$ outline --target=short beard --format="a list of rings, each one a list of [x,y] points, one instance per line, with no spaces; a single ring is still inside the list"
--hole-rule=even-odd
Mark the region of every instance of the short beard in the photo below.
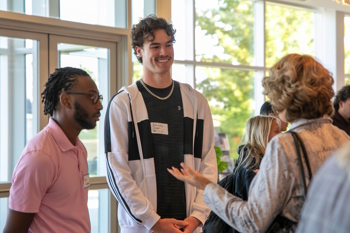
[[[89,118],[89,117],[88,113],[81,107],[81,105],[76,102],[74,104],[75,111],[73,116],[75,121],[77,121],[82,128],[83,129],[91,129],[95,128],[96,124],[92,124],[85,120]]]

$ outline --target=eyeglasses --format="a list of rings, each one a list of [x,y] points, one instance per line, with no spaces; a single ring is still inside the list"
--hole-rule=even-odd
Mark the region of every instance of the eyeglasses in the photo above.
[[[103,97],[104,96],[97,94],[99,93],[93,92],[84,93],[74,92],[65,92],[68,94],[72,94],[85,95],[90,97],[92,101],[93,104],[96,104],[98,101],[99,100],[102,105]]]

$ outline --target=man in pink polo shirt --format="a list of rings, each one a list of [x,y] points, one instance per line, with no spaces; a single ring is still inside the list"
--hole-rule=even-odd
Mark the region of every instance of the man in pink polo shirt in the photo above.
[[[23,152],[13,174],[9,200],[9,213],[4,232],[26,233],[31,232],[90,232],[90,223],[87,205],[89,182],[86,148],[77,137],[82,129],[93,129],[100,116],[102,95],[100,95],[96,85],[89,75],[83,70],[70,67],[56,69],[50,76],[41,95],[44,105],[44,113],[50,115],[49,124],[28,143]]]

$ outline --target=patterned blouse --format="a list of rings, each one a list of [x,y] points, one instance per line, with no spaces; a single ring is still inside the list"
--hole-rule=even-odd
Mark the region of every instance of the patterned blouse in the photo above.
[[[229,193],[218,185],[212,183],[206,186],[204,193],[204,201],[206,205],[225,221],[240,232],[265,232],[278,214],[282,214],[285,217],[293,221],[298,222],[301,209],[304,203],[303,190],[299,169],[299,165],[292,135],[288,133],[284,133],[276,136],[271,140],[267,146],[264,158],[262,160],[259,171],[252,182],[249,191],[248,201],[245,201]],[[308,120],[306,119],[299,119],[292,123],[290,130],[297,132],[305,146],[311,169],[313,176],[332,152],[350,140],[349,136],[343,131],[332,125],[332,120],[327,116],[321,118]],[[305,163],[304,164],[304,169],[306,177],[306,184],[309,185],[309,179]]]

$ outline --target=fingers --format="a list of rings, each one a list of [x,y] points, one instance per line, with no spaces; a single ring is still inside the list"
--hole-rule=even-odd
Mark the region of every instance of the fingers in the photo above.
[[[183,180],[183,174],[176,168],[172,167],[172,169],[167,168],[168,172],[173,175],[176,179],[184,181]]]
[[[185,173],[192,175],[190,176],[194,176],[196,174],[189,166],[184,163],[182,163],[180,164],[182,168],[187,172]]]
[[[179,227],[179,228],[186,227],[188,224],[189,223],[184,221],[173,219],[173,224]]]

